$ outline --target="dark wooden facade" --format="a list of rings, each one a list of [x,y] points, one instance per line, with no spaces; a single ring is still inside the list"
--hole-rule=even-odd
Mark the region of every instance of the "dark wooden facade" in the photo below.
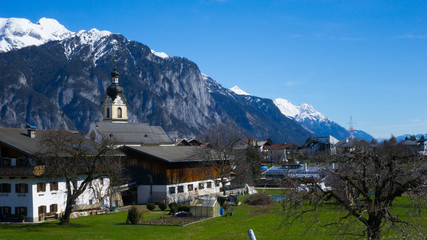
[[[167,160],[158,158],[141,153],[125,149],[126,159],[123,160],[124,165],[131,177],[131,181],[135,181],[139,185],[162,185],[175,184],[189,182],[206,180],[218,177],[211,168],[202,162],[198,161],[180,162],[168,162]]]

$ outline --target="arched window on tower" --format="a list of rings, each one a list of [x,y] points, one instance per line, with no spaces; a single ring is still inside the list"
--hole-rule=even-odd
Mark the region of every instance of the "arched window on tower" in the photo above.
[[[122,118],[122,109],[119,107],[117,110],[117,116],[118,118]]]
[[[106,111],[106,117],[107,119],[110,118],[110,108],[107,108]]]

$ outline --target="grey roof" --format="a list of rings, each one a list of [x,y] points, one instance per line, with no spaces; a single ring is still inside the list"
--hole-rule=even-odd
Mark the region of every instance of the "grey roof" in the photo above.
[[[39,146],[42,136],[46,134],[50,130],[41,130],[37,129],[35,130],[36,136],[35,138],[30,138],[27,133],[27,129],[21,128],[0,128],[0,142],[26,154],[30,155],[34,155],[38,152],[40,148]]]
[[[109,136],[116,139],[119,143],[138,143],[151,145],[152,144],[173,143],[169,136],[166,133],[161,126],[151,126],[146,123],[122,123],[100,122],[96,122],[95,125],[98,132],[106,136]]]
[[[213,199],[206,200],[202,199],[195,199],[190,205],[190,207],[214,207],[217,202],[217,200]]]
[[[286,164],[284,165],[280,165],[274,166],[263,173],[263,175],[268,176],[277,176],[275,177],[285,176],[301,178],[319,178],[321,173],[328,168],[329,168],[329,166],[307,165],[307,170],[304,169],[304,164]]]
[[[169,162],[186,162],[205,161],[202,156],[200,149],[204,147],[192,146],[126,146],[126,148],[140,153],[144,154]]]
[[[21,128],[0,128],[0,143],[2,143],[25,154],[32,156],[37,155],[40,151],[40,143],[44,136],[49,133],[57,130],[38,129],[34,129],[35,133],[35,138],[29,138],[27,129]],[[120,153],[115,153],[114,156],[124,156],[124,154]]]

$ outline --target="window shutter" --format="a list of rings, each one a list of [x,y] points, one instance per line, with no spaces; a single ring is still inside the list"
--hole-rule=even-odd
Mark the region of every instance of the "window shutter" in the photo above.
[[[28,193],[28,184],[25,184],[25,193]]]
[[[11,184],[7,184],[7,192],[10,193],[11,191]]]
[[[20,193],[19,188],[19,184],[15,184],[15,191],[16,193]]]
[[[54,190],[53,189],[53,183],[51,181],[49,185],[50,185],[50,191]]]
[[[38,183],[37,186],[37,192],[40,192],[40,183]]]

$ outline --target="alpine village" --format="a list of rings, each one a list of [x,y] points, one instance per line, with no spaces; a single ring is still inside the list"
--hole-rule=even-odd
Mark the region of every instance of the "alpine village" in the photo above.
[[[182,57],[172,57],[154,51],[139,42],[127,40],[124,36],[94,29],[72,34],[55,20],[43,18],[38,24],[62,30],[62,37],[40,44],[4,49],[0,53],[0,84],[3,91],[0,102],[0,239],[253,239],[425,239],[427,235],[427,167],[427,139],[425,134],[378,140],[367,133],[353,128],[352,119],[348,130],[328,119],[308,104],[295,115],[289,114],[289,102],[284,99],[272,100],[249,95],[238,88],[226,89],[211,78],[201,73],[196,64]],[[25,19],[0,19],[2,28],[30,22]],[[5,33],[0,41],[10,37]]]

